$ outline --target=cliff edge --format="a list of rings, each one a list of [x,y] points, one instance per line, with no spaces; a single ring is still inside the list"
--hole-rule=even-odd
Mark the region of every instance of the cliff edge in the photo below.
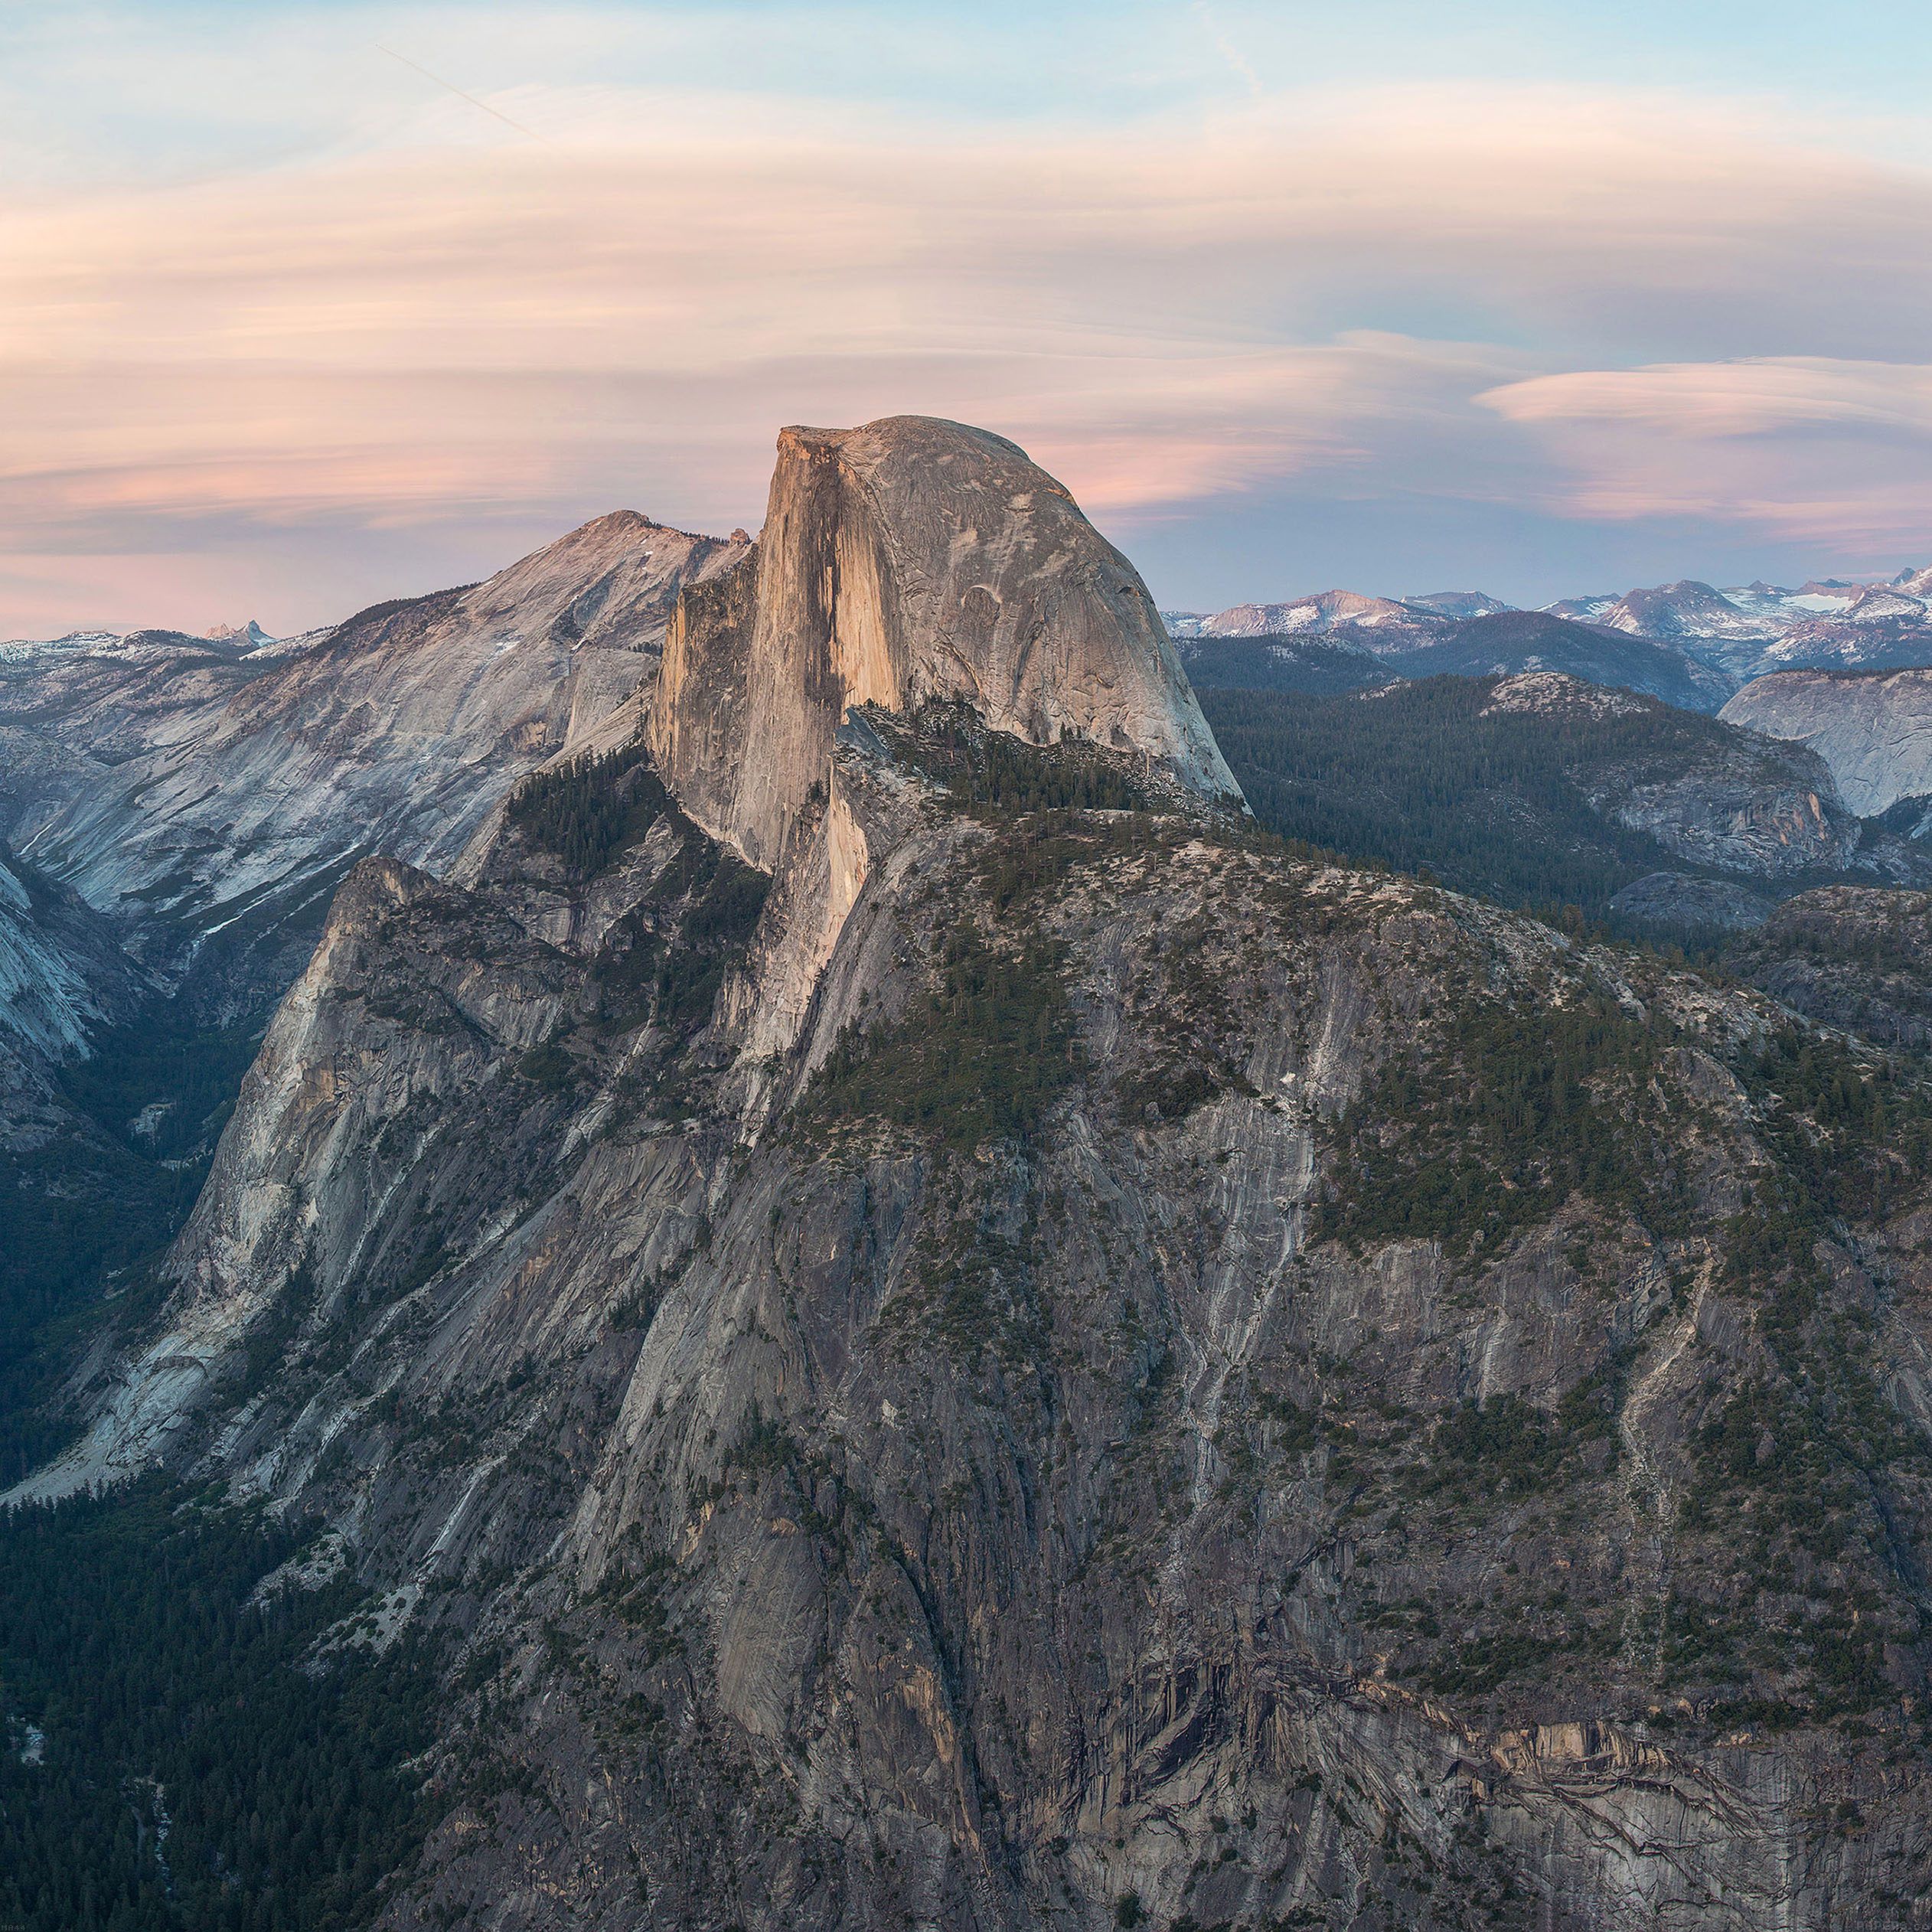
[[[1718,714],[1723,721],[1808,746],[1827,765],[1847,805],[1862,816],[1876,817],[1901,799],[1932,791],[1932,669],[1908,668],[1860,674],[1824,669],[1800,669],[1774,673],[1754,680],[1730,700]]]
[[[827,782],[834,737],[848,707],[870,703],[903,713],[934,701],[970,703],[989,726],[1040,745],[1077,737],[1144,754],[1192,791],[1239,795],[1147,589],[1132,566],[1088,522],[1066,490],[1004,438],[940,419],[895,416],[846,430],[791,427],[780,432],[765,524],[758,547],[730,576],[687,589],[673,618],[648,724],[648,743],[665,778],[697,821],[757,866],[773,867],[813,790]]]

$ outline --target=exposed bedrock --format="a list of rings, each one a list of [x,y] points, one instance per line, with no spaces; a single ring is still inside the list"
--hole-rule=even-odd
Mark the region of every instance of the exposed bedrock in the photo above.
[[[375,605],[331,629],[237,659],[194,638],[0,664],[0,837],[114,922],[135,956],[173,983],[193,965],[208,977],[210,937],[236,956],[216,1007],[245,1010],[287,987],[313,948],[328,896],[360,857],[378,853],[444,873],[522,775],[564,750],[578,750],[653,671],[667,619],[683,585],[732,568],[746,544],[682,533],[627,511],[597,518],[476,586]]]
[[[1842,796],[1853,811],[1866,816],[1881,814],[1899,800],[1932,791],[1932,670],[1908,669],[1851,675],[1826,669],[1780,671],[1750,683],[1725,706],[1720,717],[1774,738],[1798,741],[1816,753],[1829,769]]]
[[[870,703],[902,713],[934,700],[969,703],[991,727],[1040,745],[1076,736],[1157,760],[1190,790],[1208,795],[1238,792],[1145,586],[1131,565],[1091,526],[1067,491],[1010,442],[990,432],[935,419],[899,416],[846,431],[794,427],[781,432],[765,524],[757,548],[731,576],[686,591],[673,618],[648,724],[649,742],[667,781],[697,821],[760,866],[773,867],[814,789],[825,784],[833,739],[847,707]]]
[[[23,1493],[65,1493],[152,1464],[328,1524],[319,1550],[379,1597],[344,1643],[419,1633],[440,1663],[434,1745],[413,1761],[440,1822],[379,1921],[543,1932],[618,1924],[754,1932],[1324,1927],[1330,1932],[1891,1928],[1932,1871],[1924,1581],[1932,1554],[1932,1212],[1923,1177],[1932,1098],[1749,987],[1702,977],[1421,883],[1298,857],[1204,801],[1232,787],[1134,573],[1012,445],[955,424],[786,432],[759,550],[680,597],[647,721],[654,771],[612,711],[590,763],[487,820],[449,876],[374,857],[354,869],[248,1079],[201,1204],[164,1265],[167,1305],[87,1395],[91,1433]],[[1856,902],[1812,912],[1819,942],[1871,966],[1901,1014],[1920,937],[1904,909]],[[1656,822],[1771,845],[1657,780],[1643,798]]]

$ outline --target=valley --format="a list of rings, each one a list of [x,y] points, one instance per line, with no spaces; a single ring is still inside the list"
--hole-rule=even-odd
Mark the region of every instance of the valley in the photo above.
[[[292,648],[117,641],[0,664],[5,1078],[12,1200],[62,1259],[8,1291],[42,1333],[11,1392],[1,1670],[10,1738],[0,1784],[23,1927],[569,1926],[1283,1928],[1906,1926],[1932,1878],[1925,1566],[1932,1552],[1929,853],[1821,734],[1735,710],[1735,638],[1667,647],[1637,598],[1550,615],[1331,599],[1166,625],[1136,569],[1014,444],[955,423],[893,417],[854,429],[782,431],[762,530],[712,540],[619,512],[475,587],[374,609]],[[94,1720],[77,1689],[110,1653],[125,1690]],[[57,1144],[96,1163],[84,1183],[31,1165]],[[46,1611],[58,1576],[86,1578],[85,1611]]]

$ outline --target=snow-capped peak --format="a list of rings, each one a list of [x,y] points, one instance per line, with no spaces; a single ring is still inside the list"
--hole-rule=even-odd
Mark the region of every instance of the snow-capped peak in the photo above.
[[[1515,608],[1487,594],[1475,591],[1443,591],[1405,597],[1402,602],[1412,608],[1420,608],[1447,617],[1460,619],[1506,612]]]
[[[246,653],[279,641],[265,631],[253,618],[240,627],[219,623],[211,627],[204,635],[209,641],[233,645]]]
[[[1767,625],[1761,615],[1746,612],[1714,587],[1696,580],[1685,579],[1669,585],[1629,591],[1597,619],[1606,627],[1633,635],[1658,638],[1759,638],[1774,635],[1782,625]]]

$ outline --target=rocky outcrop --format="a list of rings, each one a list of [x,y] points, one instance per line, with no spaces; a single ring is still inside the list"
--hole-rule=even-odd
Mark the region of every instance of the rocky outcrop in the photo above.
[[[1821,671],[1786,671],[1757,679],[1728,701],[1719,716],[1769,736],[1803,743],[1824,760],[1848,805],[1862,816],[1875,818],[1901,798],[1932,792],[1932,670],[1908,669],[1855,675]]]
[[[1924,1630],[1932,1491],[1926,1105],[1912,1079],[1795,1023],[1771,1000],[1415,882],[1291,855],[1232,811],[1163,640],[1097,537],[997,438],[920,422],[788,439],[757,557],[684,595],[641,743],[533,782],[448,880],[387,859],[362,863],[336,897],[323,945],[279,1013],[168,1273],[173,1297],[42,1494],[164,1463],[233,1496],[315,1513],[385,1614],[340,1643],[421,1632],[441,1663],[436,1743],[411,1766],[440,1821],[382,1923],[792,1928],[1300,1925],[1604,1932],[1640,1923],[1875,1930],[1932,1879]],[[1623,733],[1664,708],[1536,680],[1486,689],[1490,733],[1584,720]],[[1645,808],[1703,836],[1658,772]],[[1809,761],[1744,745],[1787,780]]]
[[[1680,858],[1751,876],[1772,879],[1842,870],[1857,850],[1861,827],[1841,801],[1824,762],[1803,750],[1742,737],[1735,742],[1708,745],[1687,769],[1676,760],[1606,762],[1579,777],[1581,788],[1592,808],[1627,828],[1646,833]]]
[[[1619,889],[1609,900],[1610,910],[1623,917],[1682,932],[1725,931],[1753,928],[1763,924],[1773,911],[1771,900],[1731,881],[1691,875],[1660,872],[1647,875]]]
[[[245,954],[243,1006],[278,993],[302,968],[330,892],[360,856],[380,851],[440,872],[449,866],[514,780],[589,732],[647,677],[679,589],[734,565],[748,547],[684,534],[625,511],[597,520],[477,586],[374,607],[291,654],[266,656],[200,639],[133,650],[125,644],[0,663],[0,836],[117,923],[143,958],[168,977],[178,977],[212,933]]]
[[[964,703],[989,726],[1038,745],[1070,738],[1145,756],[1199,794],[1237,792],[1138,573],[1088,522],[1066,490],[1003,438],[952,423],[905,416],[844,431],[792,428],[781,432],[765,524],[756,551],[738,571],[680,602],[666,643],[664,671],[651,704],[647,736],[661,770],[697,821],[758,866],[776,865],[808,800],[827,785],[832,742],[848,707],[870,704],[902,713],[932,703]]]
[[[1575,725],[1645,716],[1647,709],[1628,690],[1600,686],[1565,672],[1539,668],[1503,676],[1493,685],[1480,714],[1484,717],[1514,715]]]
[[[1882,1047],[1924,1050],[1932,1047],[1932,901],[1924,893],[1836,886],[1799,895],[1784,902],[1758,932],[1730,948],[1725,958],[1730,968],[1810,1021],[1864,1036]]]
[[[1654,700],[1545,669],[1503,678],[1492,687],[1480,717],[1535,719],[1564,733],[1568,776],[1591,811],[1614,824],[1645,834],[1676,857],[1724,872],[1767,880],[1837,870],[1852,860],[1861,844],[1861,826],[1842,803],[1825,762],[1810,751],[1705,719],[1692,719]]]

